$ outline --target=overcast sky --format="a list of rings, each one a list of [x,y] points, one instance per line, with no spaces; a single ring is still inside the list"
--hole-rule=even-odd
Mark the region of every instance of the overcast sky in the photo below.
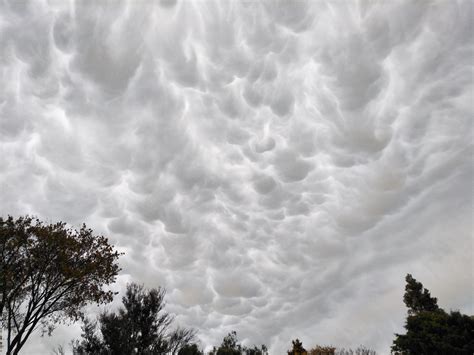
[[[297,336],[307,348],[319,343],[341,346],[367,345],[387,355],[395,332],[402,331],[406,310],[402,301],[405,273],[411,273],[429,289],[443,308],[473,313],[472,181],[473,53],[473,10],[471,1],[210,1],[26,1],[5,0],[0,6],[0,214],[32,214],[51,222],[61,220],[77,226],[84,222],[126,254],[120,260],[122,271],[114,288],[121,291],[132,279],[149,287],[166,286],[169,311],[176,313],[180,324],[198,329],[202,346],[219,344],[223,336],[235,329],[245,344],[267,343],[271,354],[284,354]],[[25,353],[49,354],[54,345],[65,344],[81,333],[79,327],[59,328],[51,338],[33,338]]]

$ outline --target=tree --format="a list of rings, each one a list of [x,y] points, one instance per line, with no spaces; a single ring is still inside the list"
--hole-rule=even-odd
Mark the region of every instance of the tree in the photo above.
[[[355,349],[344,349],[346,348],[337,349],[335,353],[337,355],[377,355],[376,351],[365,347],[361,345]]]
[[[208,354],[211,355],[241,355],[243,352],[242,346],[238,343],[237,334],[235,331],[233,331],[224,337],[222,342],[219,348],[214,347],[212,351]]]
[[[436,298],[431,298],[428,290],[423,290],[423,286],[411,277],[411,275],[407,275],[407,285],[404,299],[405,303],[409,309],[405,327],[407,331],[404,335],[397,334],[392,347],[392,353],[401,355],[410,354],[418,354],[422,355],[435,354],[448,354],[469,355],[474,353],[474,318],[464,315],[457,311],[448,313],[436,305]]]
[[[416,315],[408,316],[405,327],[407,331],[405,335],[396,334],[396,338],[393,343],[392,352],[396,354],[449,354],[470,355],[474,353],[474,319],[466,315],[456,312],[447,313],[443,310],[438,310],[433,312],[423,311]]]
[[[294,340],[292,340],[292,349],[286,353],[288,353],[288,355],[307,355],[307,351],[303,348],[302,342],[298,339]]]
[[[166,291],[162,288],[147,290],[141,285],[132,283],[127,286],[126,294],[122,299],[123,306],[116,313],[104,312],[99,315],[97,322],[92,322],[86,319],[83,327],[82,340],[76,342],[73,348],[74,354],[81,355],[124,354],[130,355],[135,354],[145,355],[166,354],[179,354],[181,350],[190,352],[195,335],[193,330],[182,328],[170,329],[173,318],[170,314],[164,311],[165,304],[164,299]],[[99,323],[99,335],[96,329]]]
[[[27,216],[16,219],[10,216],[6,219],[0,218],[0,307],[2,328],[7,332],[6,347],[6,355],[17,354],[35,329],[42,327],[45,332],[51,333],[58,322],[77,321],[82,315],[82,310],[85,305],[91,303],[103,304],[112,300],[113,292],[103,290],[103,286],[113,283],[119,271],[117,260],[120,254],[114,250],[105,237],[93,235],[93,231],[84,225],[78,230],[68,228],[65,223],[45,224],[39,220]]]
[[[178,354],[182,351],[191,351],[196,344],[190,343],[194,340],[196,332],[193,330],[178,327],[170,334],[168,342],[168,352],[174,355]]]
[[[178,353],[178,355],[203,355],[203,352],[198,348],[197,344],[192,344],[190,345],[186,345],[181,348]]]
[[[218,348],[214,347],[208,355],[268,355],[268,348],[264,345],[259,346],[261,347],[253,346],[252,348],[248,348],[240,344],[237,338],[237,332],[233,331],[226,336],[225,336],[221,344]]]
[[[408,314],[416,314],[422,311],[434,311],[438,309],[437,300],[436,298],[431,297],[430,293],[427,289],[423,288],[422,283],[418,282],[413,278],[411,274],[407,274],[406,279],[406,284],[404,298],[404,302],[408,309]]]
[[[334,355],[335,353],[336,348],[331,346],[322,346],[316,345],[316,346],[309,350],[308,355]]]

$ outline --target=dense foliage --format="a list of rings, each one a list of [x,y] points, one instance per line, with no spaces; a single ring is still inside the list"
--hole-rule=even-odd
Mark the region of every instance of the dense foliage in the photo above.
[[[407,274],[406,279],[406,284],[404,298],[404,302],[408,308],[408,312],[410,315],[414,315],[422,311],[426,311],[430,312],[438,310],[439,308],[437,304],[437,298],[431,297],[429,290],[425,289],[422,284],[414,279],[411,274]]]
[[[103,286],[113,282],[119,270],[117,262],[119,255],[103,236],[94,236],[92,230],[83,225],[80,230],[68,228],[65,223],[46,224],[36,219],[25,217],[4,219],[0,217],[0,311],[2,328],[6,330],[6,354],[17,354],[35,329],[42,326],[44,331],[52,332],[55,324],[69,320],[77,320],[82,314],[82,307],[89,303],[105,303],[113,300],[113,292],[103,290]]]
[[[199,348],[197,344],[186,344],[179,350],[178,355],[203,355],[203,353]]]
[[[164,310],[165,302],[164,303],[165,292],[162,288],[147,290],[142,286],[132,283],[127,286],[126,294],[122,299],[123,305],[117,313],[109,312],[103,312],[95,323],[85,319],[83,329],[82,340],[77,342],[74,347],[74,355],[89,355],[138,354],[143,355],[174,354],[192,354],[198,348],[192,344],[195,334],[193,330],[181,328],[171,329],[173,317]]]
[[[404,297],[404,301],[408,309],[408,315],[405,326],[407,332],[403,335],[397,334],[392,347],[393,354],[418,354],[422,355],[435,354],[450,354],[469,355],[474,353],[474,318],[464,315],[459,312],[452,312],[448,313],[438,307],[436,298],[431,297],[429,291],[423,288],[422,284],[416,281],[411,275],[407,275],[406,280],[407,283]]]

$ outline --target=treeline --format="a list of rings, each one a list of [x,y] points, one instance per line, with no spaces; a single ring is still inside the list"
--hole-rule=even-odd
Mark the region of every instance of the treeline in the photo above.
[[[0,345],[7,355],[17,355],[35,330],[39,329],[50,335],[58,324],[82,321],[82,333],[80,338],[72,342],[71,348],[74,355],[204,355],[198,343],[195,330],[174,326],[174,317],[165,310],[165,292],[163,288],[147,289],[142,285],[134,283],[129,284],[122,299],[122,305],[116,312],[104,311],[92,320],[83,313],[84,306],[91,304],[105,304],[111,302],[117,294],[103,289],[114,282],[119,272],[118,259],[120,255],[104,236],[97,236],[84,225],[78,230],[70,228],[63,222],[48,224],[28,216],[17,218],[0,218],[0,308],[1,320]],[[407,274],[404,301],[409,311],[405,324],[406,334],[396,334],[391,351],[396,354],[474,354],[474,318],[457,312],[446,312],[438,306],[437,301],[423,285]],[[356,349],[342,349],[331,346],[312,345],[307,351],[297,338],[290,345],[287,355],[374,355],[375,351],[362,346]],[[215,346],[207,355],[268,355],[267,345],[246,347],[240,343],[234,331],[225,336],[220,345]],[[65,354],[65,349],[59,347],[54,350],[54,354]]]
[[[204,355],[204,351],[197,344],[195,331],[189,329],[172,326],[173,317],[164,310],[164,300],[165,292],[163,288],[147,290],[142,286],[132,283],[127,286],[126,294],[122,299],[122,306],[115,312],[103,312],[93,321],[85,319],[82,329],[81,339],[72,342],[73,355],[146,354]],[[215,346],[207,355],[269,355],[267,345],[246,347],[238,341],[237,332],[233,331],[224,337],[220,346]],[[288,351],[288,355],[375,355],[376,351],[361,347],[354,349],[338,349],[328,346],[315,346],[307,352],[300,341],[297,339],[292,342],[292,349]]]

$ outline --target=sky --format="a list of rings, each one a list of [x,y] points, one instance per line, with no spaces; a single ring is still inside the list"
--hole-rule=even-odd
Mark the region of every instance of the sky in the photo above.
[[[4,1],[0,9],[0,215],[34,215],[48,222],[64,221],[77,228],[84,222],[126,254],[119,259],[122,270],[113,289],[121,292],[130,281],[167,289],[167,310],[177,315],[176,323],[197,329],[202,347],[218,344],[233,329],[245,345],[267,343],[271,354],[284,354],[297,336],[307,348],[320,343],[352,348],[362,343],[386,355],[396,332],[402,332],[406,309],[402,301],[405,275],[409,272],[436,296],[441,307],[473,314],[473,166],[472,162],[473,72],[473,1],[248,1],[139,0],[135,1]],[[45,354],[81,335],[79,325],[58,328],[50,338],[33,336],[24,353]]]

